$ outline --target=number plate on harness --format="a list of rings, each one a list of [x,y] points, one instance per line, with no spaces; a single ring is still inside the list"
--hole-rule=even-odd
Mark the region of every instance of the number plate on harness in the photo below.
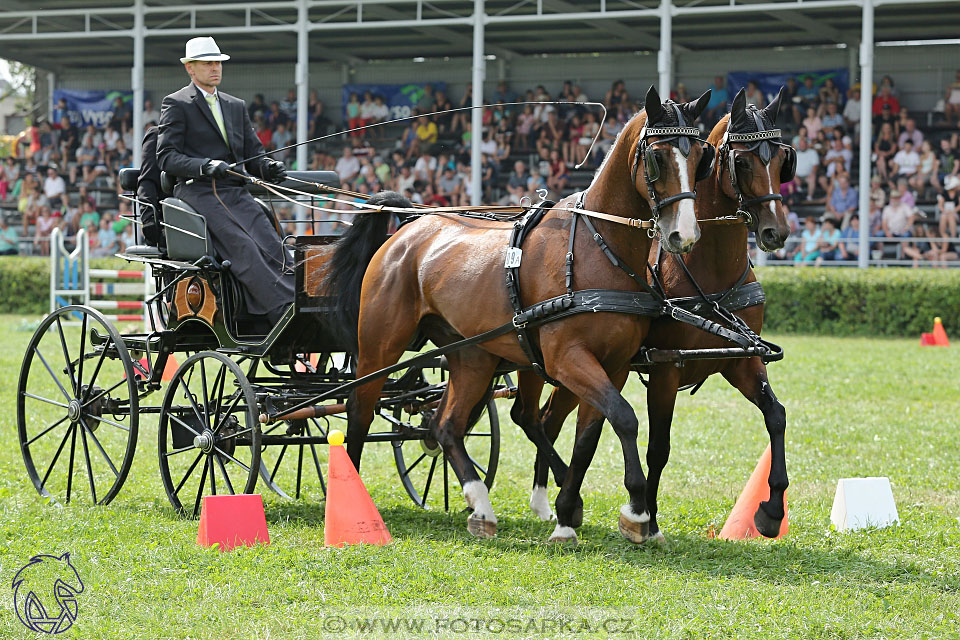
[[[511,247],[506,250],[505,268],[515,268],[520,266],[522,257],[522,249],[514,247]]]

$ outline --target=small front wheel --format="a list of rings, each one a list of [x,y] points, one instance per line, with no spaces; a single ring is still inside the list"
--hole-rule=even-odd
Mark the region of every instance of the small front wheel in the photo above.
[[[198,517],[204,495],[253,493],[260,468],[261,431],[259,426],[256,397],[252,386],[239,366],[226,355],[209,351],[192,355],[179,367],[169,384],[160,413],[159,430],[159,465],[164,488],[173,507],[183,516]]]

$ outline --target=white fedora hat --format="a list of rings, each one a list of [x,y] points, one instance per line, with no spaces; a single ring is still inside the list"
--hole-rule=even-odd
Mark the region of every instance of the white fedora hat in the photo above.
[[[187,41],[185,49],[185,57],[180,58],[181,63],[185,63],[191,61],[223,61],[231,59],[229,55],[222,54],[213,37],[196,37]]]

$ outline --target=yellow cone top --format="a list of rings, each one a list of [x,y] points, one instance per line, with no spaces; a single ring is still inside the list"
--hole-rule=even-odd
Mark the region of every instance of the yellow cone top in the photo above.
[[[327,436],[328,444],[332,446],[341,446],[344,441],[344,434],[339,430],[331,430]]]
[[[941,324],[942,322],[940,317],[935,317],[934,320],[934,324]]]

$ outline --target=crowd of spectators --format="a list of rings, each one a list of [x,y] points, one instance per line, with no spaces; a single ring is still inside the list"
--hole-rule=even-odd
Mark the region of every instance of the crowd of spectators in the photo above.
[[[859,194],[862,187],[870,190],[869,234],[871,259],[895,259],[918,266],[924,262],[940,265],[957,260],[958,188],[960,184],[960,132],[955,121],[960,111],[950,108],[951,100],[960,100],[960,70],[954,83],[947,88],[945,99],[931,115],[923,129],[909,110],[901,105],[894,80],[884,75],[871,99],[872,120],[868,124],[872,142],[870,185],[857,185],[861,104],[861,87],[855,84],[844,96],[829,77],[817,88],[811,75],[787,85],[788,108],[782,108],[778,125],[791,133],[798,160],[796,179],[780,187],[788,210],[801,209],[809,214],[802,221],[794,211],[790,212],[791,236],[785,248],[774,255],[774,259],[791,260],[800,265],[859,259]],[[753,96],[759,106],[763,106],[763,94],[748,91],[748,102]]]
[[[314,91],[309,95],[307,138],[312,139],[348,127],[351,133],[309,145],[309,169],[336,171],[344,189],[363,195],[391,188],[415,202],[440,206],[469,204],[472,196],[471,144],[480,144],[482,201],[515,204],[542,191],[556,199],[574,190],[573,169],[595,169],[628,119],[641,107],[619,79],[603,95],[591,97],[607,107],[607,120],[600,124],[600,110],[577,84],[565,81],[554,94],[541,85],[518,92],[502,81],[485,100],[481,131],[474,135],[470,110],[446,111],[473,104],[470,85],[455,102],[443,91],[426,84],[412,111],[415,118],[394,123],[383,97],[370,92],[352,94],[344,107],[344,126],[337,127]],[[0,253],[29,252],[45,254],[50,231],[59,226],[68,242],[85,228],[94,254],[110,255],[135,241],[132,225],[121,216],[130,208],[116,197],[116,170],[132,164],[133,131],[130,105],[118,97],[111,121],[101,129],[91,126],[79,130],[66,116],[66,104],[58,104],[50,121],[28,129],[17,158],[7,158],[0,168],[0,202],[9,210],[14,203],[20,220],[0,227]],[[900,102],[893,79],[885,75],[872,98],[872,163],[870,237],[906,240],[871,244],[873,256],[937,262],[957,259],[952,239],[957,237],[960,177],[960,72],[945,92],[942,121],[935,130],[923,129]],[[793,233],[785,248],[772,257],[805,265],[857,258],[859,230],[859,187],[856,181],[861,92],[858,84],[843,94],[829,77],[818,86],[813,75],[790,80],[778,123],[797,149],[797,179],[781,186]],[[296,141],[297,95],[292,88],[284,99],[268,101],[259,93],[248,102],[249,115],[263,146],[292,167],[297,151],[285,148]],[[336,232],[340,214],[281,208],[289,233]],[[701,126],[710,128],[730,109],[725,77],[717,76]],[[753,81],[746,88],[747,102],[765,107],[765,95]],[[159,120],[159,114],[147,99],[143,118],[149,128]],[[679,102],[695,98],[679,83],[670,97]],[[329,209],[344,209],[343,202],[327,202]],[[932,208],[929,216],[917,204]],[[804,222],[795,211],[807,213]]]

